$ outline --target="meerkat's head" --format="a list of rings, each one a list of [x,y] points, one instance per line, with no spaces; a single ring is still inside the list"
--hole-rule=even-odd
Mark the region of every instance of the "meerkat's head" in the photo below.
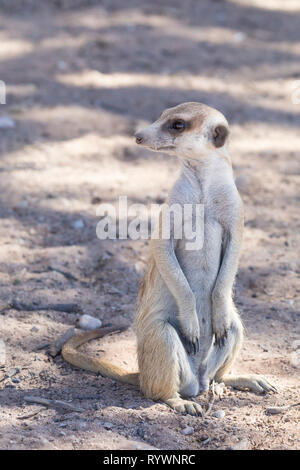
[[[199,159],[203,156],[214,151],[218,151],[225,147],[229,132],[228,123],[224,115],[215,109],[198,102],[187,102],[165,110],[161,115],[158,120],[146,128],[140,131],[135,135],[137,144],[145,146],[154,151],[161,151],[176,155],[183,158]]]

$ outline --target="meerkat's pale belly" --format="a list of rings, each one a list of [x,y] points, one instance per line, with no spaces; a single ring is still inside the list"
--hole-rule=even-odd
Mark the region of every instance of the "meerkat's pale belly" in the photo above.
[[[200,333],[203,355],[210,346],[212,336],[211,319],[211,297],[220,266],[222,250],[222,227],[215,219],[209,218],[205,220],[204,229],[203,245],[200,249],[194,250],[187,250],[186,243],[192,241],[184,238],[176,242],[175,254],[182,270],[186,277],[191,289],[195,296],[200,329]],[[168,319],[179,331],[179,325],[177,325],[177,306],[174,298],[155,266],[156,275],[151,297],[151,307],[150,312],[153,312],[161,318]]]
[[[177,258],[182,269],[196,298],[197,306],[197,311],[200,324],[205,324],[209,329],[211,312],[211,296],[220,267],[222,251],[222,236],[223,230],[220,224],[214,220],[205,221],[203,247],[197,250],[186,250],[186,240],[180,240],[175,251]],[[203,335],[208,332],[202,329]]]
[[[216,221],[205,221],[203,244],[199,249],[191,250],[187,250],[187,244],[190,240],[183,239],[178,242],[175,253],[182,270],[185,274],[190,285],[196,297],[199,293],[199,288],[203,291],[211,293],[213,287],[220,267],[222,248],[222,238],[223,230],[221,225]]]

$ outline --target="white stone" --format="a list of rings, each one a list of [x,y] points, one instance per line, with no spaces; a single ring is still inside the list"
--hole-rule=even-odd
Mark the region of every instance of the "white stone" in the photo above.
[[[79,329],[80,328],[86,330],[91,330],[99,328],[103,325],[102,324],[101,320],[91,316],[87,314],[85,314],[81,316],[78,322]]]

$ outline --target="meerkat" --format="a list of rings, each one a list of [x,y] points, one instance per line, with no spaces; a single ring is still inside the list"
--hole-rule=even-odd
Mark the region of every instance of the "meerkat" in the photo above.
[[[161,400],[177,411],[194,415],[202,414],[202,407],[192,399],[207,390],[213,380],[240,390],[248,390],[259,393],[277,391],[265,378],[258,375],[228,375],[229,370],[241,347],[243,339],[243,325],[233,301],[232,293],[241,250],[244,219],[242,202],[234,181],[231,159],[228,149],[229,126],[225,117],[217,110],[201,103],[189,102],[165,110],[155,122],[136,134],[136,143],[149,149],[177,156],[182,166],[180,175],[170,192],[167,201],[167,205],[204,204],[203,244],[201,249],[187,250],[185,237],[175,240],[172,224],[169,239],[164,239],[161,235],[162,219],[160,215],[155,237],[150,240],[150,260],[141,284],[138,299],[136,322],[138,373],[129,373],[100,359],[87,357],[76,349],[84,342],[111,332],[111,328],[83,333],[71,339],[64,347],[62,353],[65,360],[78,367],[99,372],[105,376],[139,386],[145,396],[154,400]]]

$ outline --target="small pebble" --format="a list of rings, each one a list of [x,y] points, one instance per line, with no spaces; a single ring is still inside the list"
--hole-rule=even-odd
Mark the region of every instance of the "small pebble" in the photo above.
[[[245,40],[246,39],[246,35],[242,32],[236,32],[234,35],[234,41],[237,42],[241,42]]]
[[[251,444],[249,440],[247,439],[243,439],[237,443],[230,446],[228,450],[249,450],[251,448]]]
[[[84,227],[84,221],[81,219],[76,219],[78,220],[74,221],[72,225],[73,225],[73,228],[78,229],[83,229]]]
[[[7,375],[8,377],[12,377],[20,372],[20,369],[17,367],[13,368],[12,368],[8,371]]]
[[[185,428],[180,432],[184,435],[190,435],[194,433],[194,428],[190,426]]]
[[[103,422],[103,427],[106,429],[112,429],[114,426],[114,424],[109,422],[105,422],[104,424]]]
[[[101,198],[97,196],[94,196],[91,201],[91,204],[100,204],[101,202]]]
[[[0,119],[0,129],[10,129],[15,127],[15,121],[11,118],[8,116],[1,116]]]
[[[208,444],[211,440],[209,437],[203,441],[202,442],[203,446],[204,445]]]
[[[78,424],[78,428],[81,429],[85,429],[87,427],[87,423],[85,422],[81,422]]]
[[[57,66],[59,70],[64,71],[66,71],[68,68],[68,64],[64,61],[61,60],[57,62]]]
[[[203,442],[211,440],[209,439],[211,438],[207,435],[202,435],[199,437],[199,441]]]
[[[225,411],[223,410],[218,410],[214,412],[213,415],[215,417],[219,419],[221,419],[225,417]]]
[[[300,350],[300,340],[294,340],[291,345],[291,349],[293,350],[297,350],[299,348]]]

